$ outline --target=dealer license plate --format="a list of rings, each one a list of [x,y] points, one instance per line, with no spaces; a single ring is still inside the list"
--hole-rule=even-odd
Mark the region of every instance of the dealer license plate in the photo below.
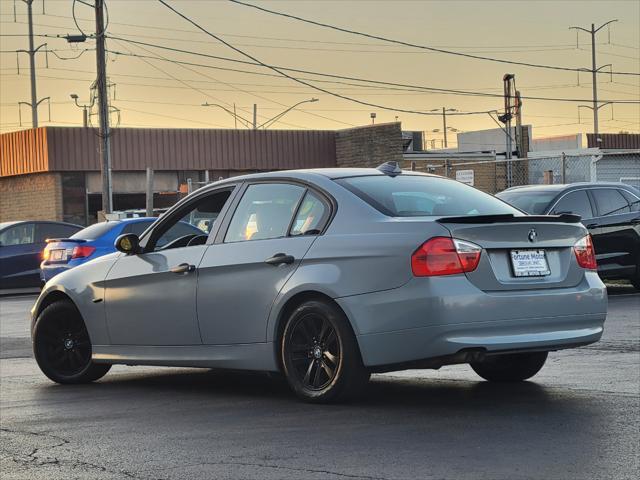
[[[52,250],[50,253],[50,260],[53,261],[65,261],[67,258],[67,254],[66,249],[58,249],[56,250]]]
[[[551,274],[544,250],[511,250],[511,259],[514,275],[517,277],[524,277],[545,276]]]

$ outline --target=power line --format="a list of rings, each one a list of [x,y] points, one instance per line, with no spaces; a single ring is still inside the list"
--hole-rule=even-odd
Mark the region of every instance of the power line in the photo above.
[[[214,38],[236,52],[258,64],[275,72],[286,78],[324,93],[332,96],[364,105],[385,110],[424,115],[434,115],[434,113],[385,106],[364,101],[333,92],[300,79],[288,74],[276,67],[263,63],[255,57],[235,47],[221,38],[210,32],[174,8],[163,0],[158,0],[163,5],[205,33]],[[483,112],[465,112],[467,113],[457,112],[461,114],[469,115],[489,112],[485,111]]]
[[[233,105],[209,94],[204,92],[203,90],[193,86],[161,69],[157,66],[152,64],[143,58],[140,59],[142,60],[153,68],[161,72],[191,89],[200,93],[218,102],[225,104],[230,107],[233,107]],[[217,82],[225,84],[232,87],[236,90],[242,90],[234,87],[228,83],[222,82],[216,78],[210,77],[203,73],[196,71],[194,72],[211,79]],[[307,128],[302,126],[283,122],[286,125],[298,128]],[[246,118],[238,117],[246,122],[247,126],[250,122]],[[153,53],[140,46],[137,47],[150,53]],[[193,72],[193,70],[185,66],[180,66]],[[241,110],[246,113],[250,113],[245,110]],[[268,101],[265,97],[260,97]]]
[[[493,62],[537,68],[565,71],[586,71],[582,68],[575,68],[552,65],[537,64],[489,57],[460,52],[422,45],[414,44],[409,42],[398,40],[340,27],[312,20],[307,19],[286,13],[268,9],[264,7],[253,4],[249,4],[238,0],[227,0],[233,3],[258,10],[267,13],[299,21],[320,27],[326,28],[345,33],[362,36],[368,38],[431,51],[440,53]],[[597,72],[602,73],[621,75],[629,75],[640,76],[640,73],[632,72]],[[163,0],[158,0],[162,3],[168,6]]]
[[[262,36],[225,33],[219,33],[229,37],[245,38],[263,40],[284,41],[288,42],[318,44],[339,45],[368,46],[377,47],[392,47],[383,43],[348,42],[286,37]],[[472,49],[494,49],[500,51],[506,49],[518,48],[519,49],[532,49],[563,47],[573,47],[570,49],[575,49],[575,43],[558,43],[554,44],[537,44],[515,45],[434,45],[434,47],[439,48]],[[111,25],[117,25],[136,28],[193,33],[193,30],[164,27],[118,22],[111,22]],[[136,34],[137,37],[142,37],[171,40],[174,41],[179,39]],[[73,19],[72,16],[65,15],[47,14],[46,17],[69,19]],[[620,44],[608,43],[603,43],[600,45],[612,45],[625,48],[638,48]],[[90,22],[94,20],[91,19],[77,17],[78,20]],[[196,40],[183,40],[193,42],[204,42]],[[23,23],[25,22],[1,22],[0,23]],[[58,26],[51,26],[57,28],[65,28]]]
[[[271,70],[292,72],[344,80],[349,80],[373,84],[424,90],[436,92],[463,95],[492,97],[495,98],[505,98],[502,94],[494,93],[496,94],[482,92],[424,86],[374,80],[342,75],[331,74],[279,66],[270,66],[258,61],[248,61],[236,59],[178,48],[138,41],[121,37],[111,37],[109,37],[135,44],[149,46],[179,53],[181,53],[246,65],[257,66],[265,66]],[[521,96],[521,99],[547,101],[578,102],[587,102],[591,99],[576,99],[549,97]],[[213,66],[180,61],[171,59],[172,62],[204,67],[207,68],[223,68]],[[238,72],[276,77],[283,75],[277,75],[254,72],[243,70],[229,70]],[[614,99],[605,101],[612,103],[639,103],[635,101]],[[118,54],[124,54],[121,52],[111,51],[111,53]],[[321,81],[316,79],[307,79],[310,81]]]

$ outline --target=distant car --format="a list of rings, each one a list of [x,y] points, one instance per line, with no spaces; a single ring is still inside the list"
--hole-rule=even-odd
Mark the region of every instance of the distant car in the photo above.
[[[158,218],[154,217],[140,217],[96,223],[75,233],[68,238],[51,239],[47,244],[42,253],[42,262],[40,266],[40,280],[45,283],[59,273],[87,262],[93,259],[116,251],[114,244],[116,238],[123,234],[132,233],[139,236]],[[190,234],[195,235],[200,235],[208,233],[186,222],[182,222],[175,234],[181,236]],[[167,244],[176,238],[167,236],[161,240]]]
[[[68,223],[43,221],[18,221],[0,223],[0,289],[37,287],[41,286],[39,271],[42,251],[46,244],[46,239],[53,237],[68,237],[80,230],[81,226]]]
[[[533,185],[510,188],[498,194],[497,197],[530,214],[553,214],[570,213],[580,215],[583,223],[592,235],[598,266],[598,273],[602,279],[629,279],[636,289],[640,289],[640,190],[630,185],[615,183],[593,182],[595,183],[577,183],[566,185]]]
[[[349,398],[361,391],[372,373],[466,363],[488,381],[515,382],[533,377],[544,365],[548,352],[592,343],[600,340],[606,315],[607,292],[597,273],[590,235],[575,215],[530,216],[492,196],[452,179],[404,171],[391,162],[376,169],[317,169],[245,175],[210,184],[182,199],[140,236],[125,233],[116,240],[117,251],[63,273],[49,281],[32,309],[32,337],[35,358],[45,376],[62,384],[93,382],[106,374],[112,364],[180,366],[282,372],[295,393],[309,402],[329,402]],[[208,218],[209,235],[173,234],[182,221],[202,225]],[[179,236],[169,243],[158,244],[166,235]]]

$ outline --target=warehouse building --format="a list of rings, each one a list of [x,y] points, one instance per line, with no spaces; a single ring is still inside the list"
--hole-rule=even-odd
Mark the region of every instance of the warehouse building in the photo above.
[[[347,166],[376,166],[387,160],[402,161],[403,140],[399,122],[335,131],[287,130],[148,129],[120,128],[114,130],[111,139],[114,210],[145,208],[146,168],[154,169],[154,208],[170,207],[186,193],[189,185],[255,172],[304,168]],[[42,127],[0,135],[0,222],[13,220],[38,219],[66,221],[81,224],[95,223],[101,204],[101,179],[97,132],[92,128]]]

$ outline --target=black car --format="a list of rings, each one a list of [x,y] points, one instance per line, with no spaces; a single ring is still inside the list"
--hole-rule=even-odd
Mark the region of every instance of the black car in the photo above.
[[[69,223],[46,221],[18,221],[0,223],[0,289],[7,289],[33,287],[41,286],[40,269],[41,255],[46,243],[46,238],[67,238],[82,229],[83,227]]]
[[[600,277],[604,279],[628,279],[636,288],[640,290],[640,190],[632,186],[620,183],[592,182],[594,183],[577,183],[566,185],[532,185],[509,188],[496,196],[529,214],[553,214],[570,213],[580,215],[583,223],[591,233],[594,244]]]

